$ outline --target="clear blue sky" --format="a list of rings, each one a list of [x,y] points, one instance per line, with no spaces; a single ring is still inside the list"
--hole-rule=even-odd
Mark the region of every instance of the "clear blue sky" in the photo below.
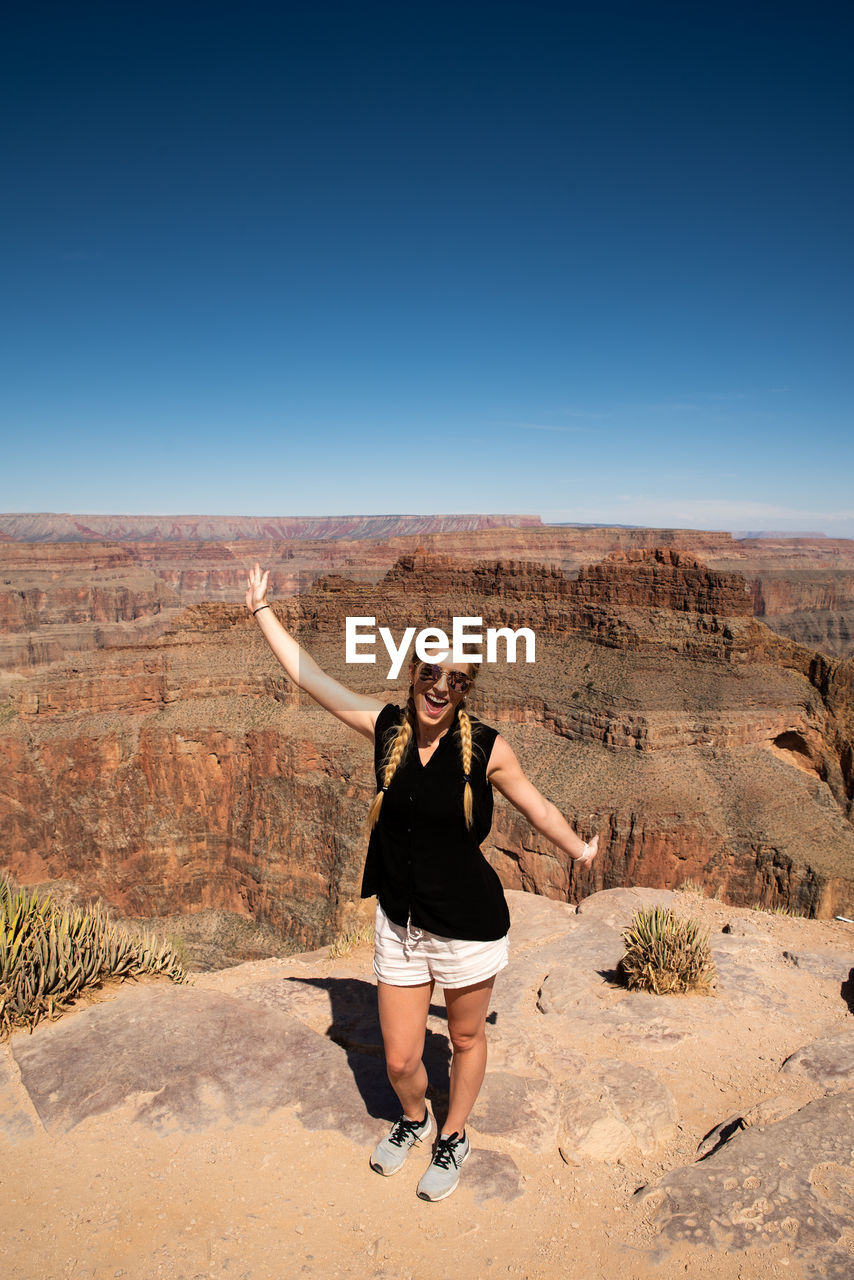
[[[520,511],[558,520],[748,529],[818,529],[854,537],[854,431],[852,427],[852,11],[842,3],[662,2],[370,3],[144,0],[28,0],[5,8],[0,53],[4,192],[0,209],[0,422],[3,432],[0,510],[276,514]]]

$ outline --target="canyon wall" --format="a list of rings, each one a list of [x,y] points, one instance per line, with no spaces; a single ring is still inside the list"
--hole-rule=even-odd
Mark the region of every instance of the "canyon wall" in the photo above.
[[[834,657],[854,656],[854,542],[828,539],[734,540],[730,534],[692,531],[544,526],[527,517],[511,517],[517,524],[500,528],[467,527],[441,532],[427,530],[444,518],[422,517],[422,531],[383,537],[367,518],[346,537],[307,537],[318,522],[302,521],[298,536],[221,540],[166,537],[119,542],[102,541],[28,542],[0,537],[0,671],[22,671],[81,652],[142,642],[162,634],[183,606],[211,601],[239,601],[247,569],[257,559],[270,567],[272,596],[304,594],[319,576],[339,573],[374,587],[400,557],[420,552],[468,563],[497,559],[510,565],[524,561],[552,568],[574,579],[582,569],[589,577],[595,565],[616,551],[628,555],[658,547],[700,558],[709,571],[741,574],[746,580],[754,614],[779,633]],[[49,533],[53,525],[15,524],[24,517],[2,517],[11,528]],[[117,525],[140,535],[146,526]],[[237,522],[235,526],[245,536],[252,529]]]
[[[295,539],[387,539],[394,536],[417,536],[428,533],[454,532],[541,524],[540,517],[532,515],[459,514],[439,515],[358,515],[307,517],[265,517],[186,515],[83,515],[63,513],[0,513],[0,537],[20,541],[63,542],[94,542],[105,540],[128,542],[232,541],[270,539],[277,541]]]
[[[570,574],[525,558],[470,561],[413,549],[400,556],[378,584],[328,573],[299,595],[277,601],[276,610],[324,666],[352,687],[382,699],[404,700],[405,680],[388,684],[383,650],[374,666],[348,666],[344,660],[344,617],[371,615],[394,630],[480,615],[484,627],[533,627],[537,638],[536,662],[484,664],[469,699],[474,712],[502,729],[531,778],[587,837],[600,831],[601,857],[580,873],[501,800],[487,851],[506,885],[573,901],[603,887],[637,883],[670,888],[691,877],[736,905],[782,905],[814,916],[854,912],[854,666],[789,642],[753,618],[748,584],[734,571],[715,572],[684,548],[629,546]],[[6,864],[20,880],[82,884],[127,916],[237,917],[256,922],[302,948],[317,945],[370,914],[357,897],[365,840],[363,822],[373,790],[369,747],[289,686],[251,620],[240,605],[209,602],[181,609],[173,596],[154,594],[149,603],[166,630],[4,675],[0,708],[0,807]],[[101,609],[95,596],[73,603],[60,573],[50,629],[74,624],[74,608]],[[123,550],[104,547],[103,573],[131,574]]]

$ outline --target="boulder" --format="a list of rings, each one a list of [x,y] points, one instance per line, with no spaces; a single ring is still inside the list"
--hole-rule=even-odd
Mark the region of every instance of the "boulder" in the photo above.
[[[850,1089],[854,1084],[854,1027],[837,1034],[822,1038],[798,1050],[787,1058],[780,1070],[787,1074],[799,1074],[829,1090]]]
[[[590,1064],[585,1073],[563,1085],[561,1100],[561,1121],[558,1140],[561,1155],[567,1162],[579,1163],[586,1159],[609,1162],[618,1161],[630,1151],[644,1155],[652,1154],[660,1144],[674,1137],[677,1112],[675,1102],[668,1088],[647,1069],[616,1059],[597,1059]]]

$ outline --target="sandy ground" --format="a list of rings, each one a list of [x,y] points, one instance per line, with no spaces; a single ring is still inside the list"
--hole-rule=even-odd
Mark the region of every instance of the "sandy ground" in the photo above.
[[[293,1276],[442,1280],[456,1276],[575,1277],[579,1280],[669,1280],[699,1273],[714,1280],[768,1280],[779,1275],[804,1280],[807,1275],[786,1243],[738,1254],[684,1245],[658,1250],[662,1240],[633,1192],[675,1166],[692,1163],[711,1114],[719,1118],[779,1093],[780,1046],[771,1025],[755,1027],[756,1054],[746,1059],[721,1042],[718,1063],[710,1062],[707,1047],[691,1041],[679,1046],[678,1060],[659,1062],[679,1103],[680,1125],[674,1141],[645,1161],[639,1156],[609,1165],[592,1162],[568,1168],[557,1151],[539,1156],[469,1129],[474,1146],[510,1153],[521,1173],[524,1194],[510,1201],[480,1198],[463,1176],[456,1194],[437,1205],[418,1200],[414,1189],[430,1155],[417,1148],[399,1175],[385,1180],[369,1169],[367,1147],[333,1131],[306,1131],[291,1108],[265,1115],[255,1124],[222,1123],[201,1133],[157,1133],[132,1121],[139,1099],[112,1113],[88,1119],[60,1137],[46,1133],[24,1090],[8,1044],[0,1046],[0,1065],[8,1074],[4,1105],[21,1108],[33,1126],[0,1136],[3,1221],[0,1268],[7,1280],[59,1279],[191,1280],[272,1280]],[[795,921],[731,909],[691,897],[692,914],[703,911],[715,928],[732,915],[755,918],[787,944],[838,950],[854,942],[854,928],[827,922]],[[338,961],[318,959],[330,972],[369,976],[371,951],[366,945]],[[843,1025],[850,1015],[842,1002],[812,1011],[817,1026]],[[202,979],[226,989],[234,970]],[[808,988],[803,988],[805,1024],[810,1021]],[[821,1091],[802,1086],[804,1100]]]

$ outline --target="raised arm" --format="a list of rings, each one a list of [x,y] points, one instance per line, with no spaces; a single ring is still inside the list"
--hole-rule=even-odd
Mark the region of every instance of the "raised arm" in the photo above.
[[[526,777],[515,754],[504,738],[499,735],[495,740],[487,768],[487,778],[523,815],[535,829],[551,841],[574,861],[583,864],[591,863],[598,850],[598,834],[587,844],[571,828],[554,804],[547,800]]]
[[[384,704],[376,699],[355,693],[324,672],[283,626],[266,600],[269,570],[262,571],[257,562],[247,578],[246,604],[273,652],[291,680],[323,707],[344,723],[372,741],[376,719]]]

